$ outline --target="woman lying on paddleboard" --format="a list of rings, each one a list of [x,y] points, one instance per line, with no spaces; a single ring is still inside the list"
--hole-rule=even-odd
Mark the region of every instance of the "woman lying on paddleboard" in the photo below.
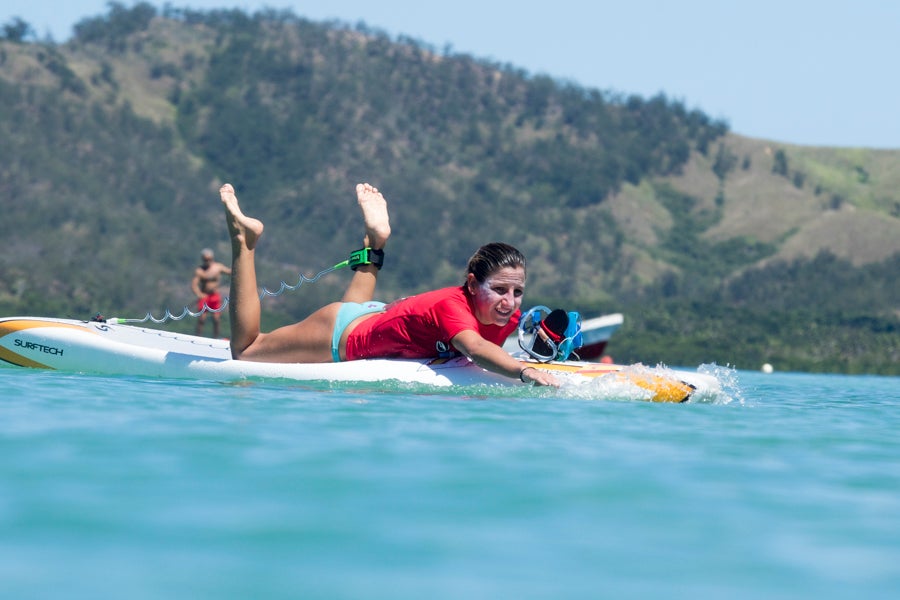
[[[387,305],[373,300],[378,272],[383,261],[383,249],[391,233],[386,200],[376,188],[368,184],[358,184],[356,190],[366,229],[362,248],[351,265],[355,272],[341,302],[330,303],[314,312],[301,322],[266,333],[260,333],[261,309],[255,270],[255,246],[263,231],[263,223],[242,213],[232,185],[224,184],[220,191],[232,244],[233,259],[229,310],[232,323],[231,352],[234,359],[286,363],[317,363],[346,361],[369,358],[429,358],[461,353],[484,369],[534,384],[558,386],[560,382],[551,374],[522,364],[501,347],[506,338],[517,329],[526,278],[526,258],[514,247],[501,243],[492,243],[481,247],[470,259],[465,282],[462,286],[445,288],[402,299]]]

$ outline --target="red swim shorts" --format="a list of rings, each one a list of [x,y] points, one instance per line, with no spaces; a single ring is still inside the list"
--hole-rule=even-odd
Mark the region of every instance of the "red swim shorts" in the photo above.
[[[203,297],[198,300],[198,310],[202,310],[206,307],[212,310],[218,310],[221,306],[222,301],[221,296],[218,292],[214,292]]]

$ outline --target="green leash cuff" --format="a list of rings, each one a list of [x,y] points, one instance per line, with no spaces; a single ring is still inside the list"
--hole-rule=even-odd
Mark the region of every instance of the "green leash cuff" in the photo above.
[[[366,248],[362,248],[351,253],[347,263],[352,270],[356,271],[360,266],[373,265],[380,271],[384,262],[384,251],[379,249]]]

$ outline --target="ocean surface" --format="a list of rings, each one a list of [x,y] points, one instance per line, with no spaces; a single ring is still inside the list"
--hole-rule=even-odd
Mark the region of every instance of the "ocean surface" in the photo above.
[[[542,390],[516,393],[469,389],[458,394],[394,385],[364,388],[258,381],[239,384],[83,375],[0,367],[0,598],[320,598],[324,599],[733,598],[900,598],[900,378],[716,371],[727,392],[713,401],[671,405],[614,398],[590,399]]]

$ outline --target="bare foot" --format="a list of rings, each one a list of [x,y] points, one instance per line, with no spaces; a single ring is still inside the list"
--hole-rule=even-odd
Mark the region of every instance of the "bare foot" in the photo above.
[[[366,230],[364,245],[375,249],[383,249],[391,233],[386,201],[381,193],[373,186],[367,183],[361,183],[356,186],[359,205],[362,211]]]
[[[226,210],[226,218],[229,231],[233,240],[243,244],[249,251],[254,248],[258,239],[263,232],[264,226],[262,222],[254,218],[248,217],[241,212],[232,184],[226,183],[220,189],[220,196]]]

